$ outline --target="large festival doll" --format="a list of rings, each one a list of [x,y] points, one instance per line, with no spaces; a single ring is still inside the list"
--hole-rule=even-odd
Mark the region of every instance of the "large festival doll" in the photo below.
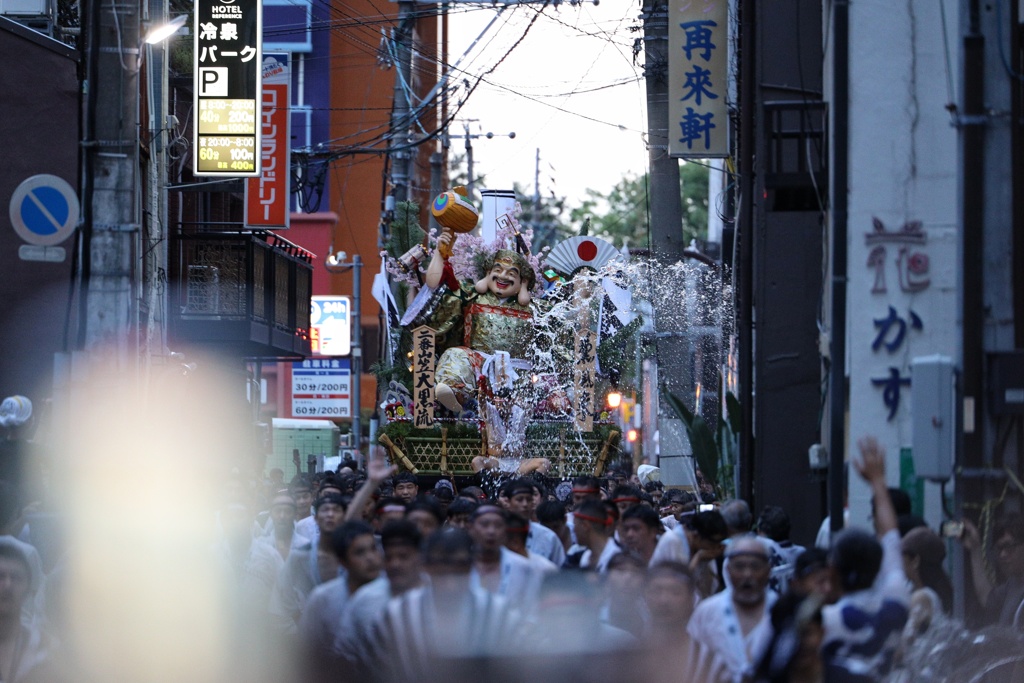
[[[439,335],[451,337],[462,333],[458,344],[445,349],[437,364],[435,374],[435,395],[441,404],[456,414],[461,412],[476,390],[479,378],[484,378],[492,391],[511,389],[521,371],[531,367],[526,359],[530,346],[533,329],[533,317],[530,291],[535,283],[535,272],[527,259],[515,251],[500,248],[487,259],[484,276],[475,282],[458,282],[445,254],[450,254],[453,234],[445,229],[438,238],[437,245],[426,272],[425,284],[433,289],[446,284],[450,292],[436,309],[434,323]]]
[[[531,407],[521,405],[520,374],[530,369],[529,354],[533,340],[534,320],[530,291],[535,284],[535,271],[527,258],[510,249],[498,249],[486,258],[481,277],[475,281],[459,282],[448,259],[455,236],[446,228],[440,235],[424,279],[427,287],[445,293],[433,309],[428,322],[437,330],[439,348],[444,348],[435,370],[435,396],[440,403],[455,414],[461,414],[479,388],[486,398],[478,407],[480,416],[487,425],[488,454],[475,457],[472,463],[473,471],[490,470],[522,474],[546,471],[551,464],[547,459],[526,457],[526,421]]]

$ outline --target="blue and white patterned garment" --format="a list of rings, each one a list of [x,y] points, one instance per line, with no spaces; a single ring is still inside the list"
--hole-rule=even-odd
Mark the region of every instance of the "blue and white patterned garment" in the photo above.
[[[903,568],[899,532],[892,529],[882,537],[883,556],[880,569],[872,587],[843,596],[838,602],[823,609],[825,638],[822,649],[830,682],[876,681],[889,669],[909,612],[911,590]]]

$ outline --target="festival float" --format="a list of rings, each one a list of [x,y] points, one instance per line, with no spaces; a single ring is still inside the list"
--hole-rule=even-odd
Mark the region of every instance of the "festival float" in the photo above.
[[[520,206],[514,201],[486,210],[480,227],[480,212],[468,201],[463,187],[440,194],[429,207],[441,231],[427,233],[417,225],[415,204],[400,205],[383,258],[388,275],[387,356],[375,369],[382,390],[380,442],[398,467],[423,475],[468,476],[482,473],[500,477],[535,472],[561,478],[584,474],[600,475],[618,456],[619,429],[605,405],[604,394],[624,354],[603,353],[622,349],[621,337],[635,332],[638,325],[602,325],[608,277],[623,265],[624,258],[609,242],[582,234],[535,253],[532,249],[533,232],[519,223]]]

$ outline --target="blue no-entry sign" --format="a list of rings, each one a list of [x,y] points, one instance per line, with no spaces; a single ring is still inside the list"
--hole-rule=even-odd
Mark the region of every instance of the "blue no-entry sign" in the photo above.
[[[73,187],[62,178],[47,174],[39,174],[26,179],[17,187],[12,196],[9,210],[11,222],[17,234],[25,241],[33,245],[50,246],[58,244],[68,238],[77,226],[79,215],[79,202]]]

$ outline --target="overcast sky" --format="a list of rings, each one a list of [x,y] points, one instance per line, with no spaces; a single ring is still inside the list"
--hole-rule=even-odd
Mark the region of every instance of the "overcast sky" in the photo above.
[[[632,45],[641,34],[628,29],[639,24],[639,2],[606,0],[600,4],[548,6],[538,15],[541,5],[520,6],[504,10],[480,9],[453,13],[450,19],[450,61],[455,63],[493,18],[498,17],[460,65],[468,79],[484,73],[515,47],[476,88],[451,129],[453,153],[464,151],[463,120],[478,119],[470,125],[472,134],[494,132],[493,139],[473,139],[475,175],[484,177],[483,187],[508,190],[516,180],[529,192],[533,191],[536,150],[540,150],[540,193],[567,196],[570,206],[578,205],[588,187],[605,193],[627,173],[640,174],[646,169],[647,157],[643,132],[646,128],[645,95],[640,66],[633,65]],[[515,131],[515,140],[506,136]]]

